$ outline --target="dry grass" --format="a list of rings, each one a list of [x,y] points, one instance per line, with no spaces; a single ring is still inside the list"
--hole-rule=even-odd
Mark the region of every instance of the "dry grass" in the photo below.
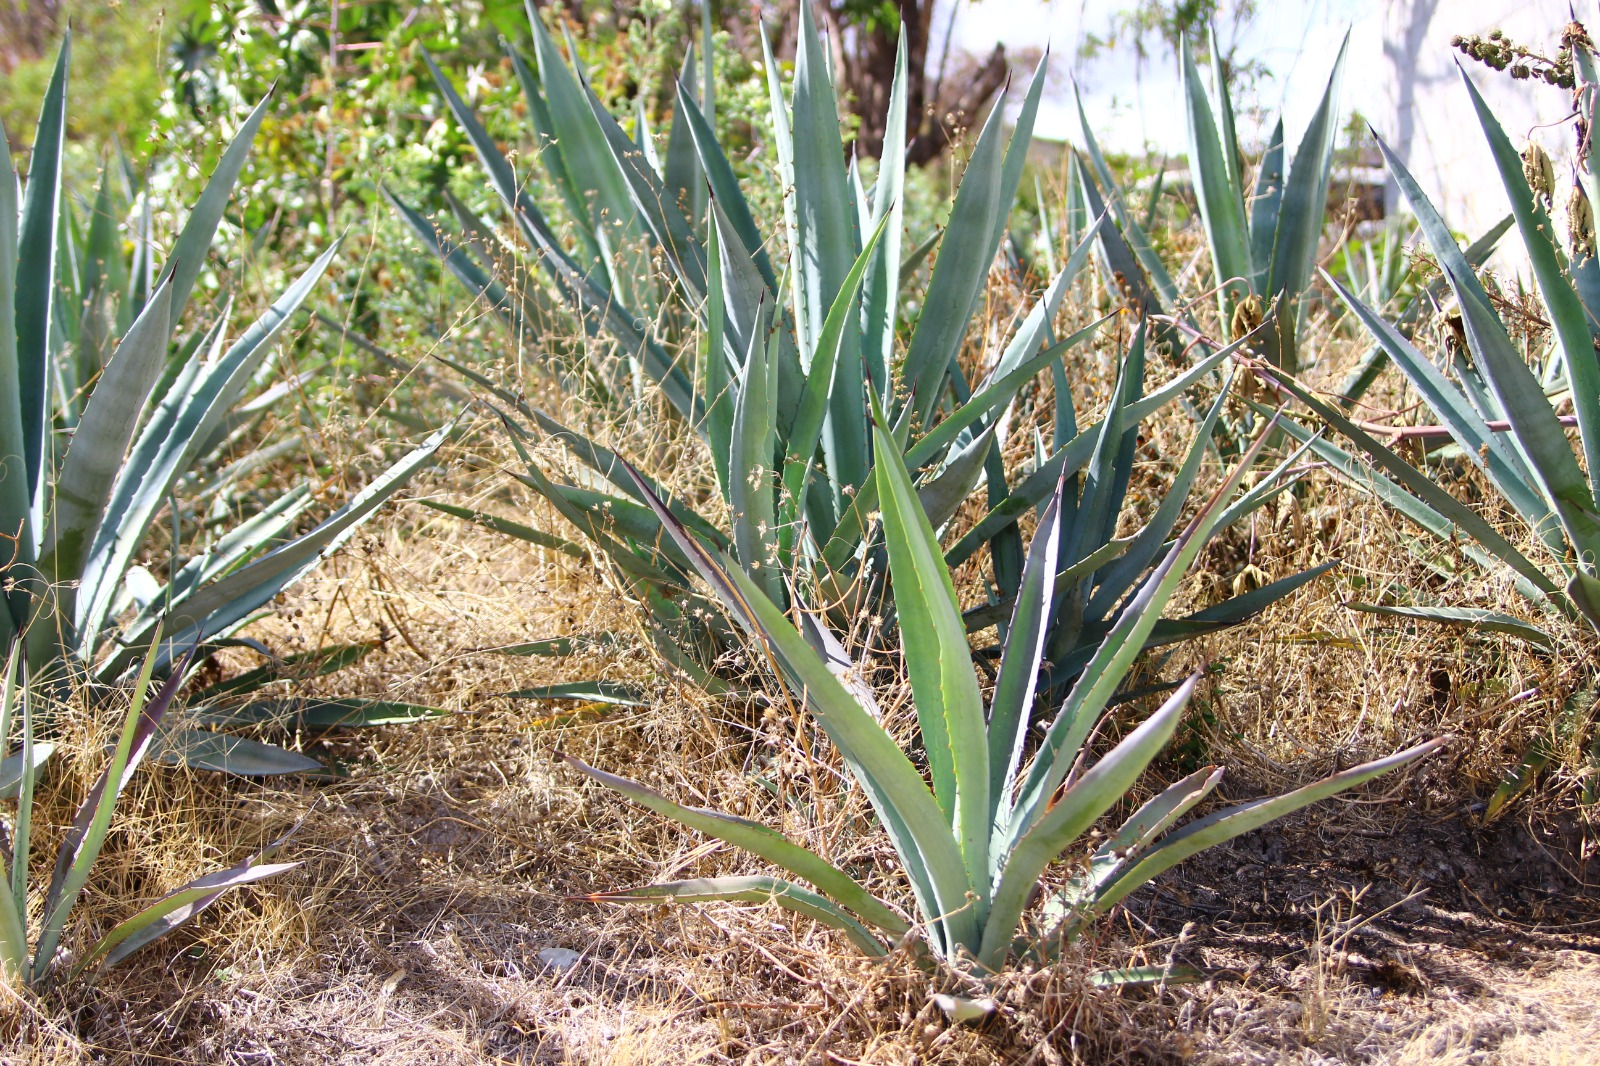
[[[1183,594],[1190,607],[1335,556],[1346,564],[1246,627],[1180,651],[1168,670],[1206,658],[1217,666],[1160,778],[1209,760],[1228,765],[1227,799],[1283,788],[1428,735],[1451,733],[1457,743],[1413,774],[1243,839],[1160,879],[1048,970],[1010,975],[999,990],[1000,1014],[982,1029],[946,1028],[928,998],[946,985],[897,956],[867,964],[840,938],[772,907],[606,909],[571,897],[645,880],[755,870],[750,859],[646,815],[553,762],[560,749],[692,801],[768,821],[841,860],[880,860],[881,890],[896,894],[891,853],[799,715],[702,697],[664,678],[636,639],[560,661],[495,655],[487,649],[536,638],[633,631],[638,622],[600,567],[522,545],[408,504],[293,592],[261,635],[282,648],[380,637],[382,650],[320,687],[435,703],[458,713],[417,727],[302,740],[349,773],[343,780],[246,782],[158,767],[142,773],[87,893],[73,947],[155,894],[297,825],[293,874],[225,900],[201,921],[90,984],[33,995],[0,992],[0,1057],[16,1062],[921,1063],[1585,1062],[1600,1036],[1592,994],[1597,926],[1571,892],[1584,881],[1590,834],[1570,824],[1576,757],[1496,828],[1479,827],[1474,811],[1533,735],[1548,734],[1576,680],[1581,644],[1544,657],[1506,638],[1485,640],[1431,627],[1408,632],[1342,605],[1400,584],[1521,612],[1513,591],[1470,571],[1444,584],[1402,546],[1407,533],[1366,498],[1315,473],[1305,487],[1218,540]],[[536,526],[560,528],[497,472],[506,457],[492,434],[473,436],[428,492],[461,504],[533,511]],[[646,411],[631,424],[588,427],[629,447],[680,488],[705,484],[703,456],[657,434]],[[649,706],[601,711],[505,697],[529,685],[599,677],[644,685]],[[1095,992],[1087,981],[1093,968],[1132,963],[1205,965],[1212,981],[1151,991]],[[60,826],[95,768],[100,736],[85,725],[51,773],[49,823]],[[1188,437],[1187,419],[1156,421],[1142,450],[1135,489],[1148,507]],[[1075,386],[1103,397],[1111,363],[1106,352],[1083,359]],[[1022,406],[1019,428],[1051,407],[1047,388]],[[778,781],[782,802],[752,780],[758,770]],[[552,948],[579,953],[574,965],[551,965]],[[1324,352],[1329,377],[1348,353]]]

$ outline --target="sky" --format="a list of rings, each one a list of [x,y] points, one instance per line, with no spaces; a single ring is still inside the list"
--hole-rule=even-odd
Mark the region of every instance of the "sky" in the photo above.
[[[1086,31],[1105,30],[1114,10],[1133,6],[1119,0],[958,0],[954,33],[957,46],[985,55],[998,40],[1014,51],[1050,44],[1056,63],[1072,71],[1084,92],[1085,106],[1100,142],[1117,151],[1136,151],[1148,145],[1159,151],[1181,152],[1186,139],[1175,58],[1155,50],[1142,69],[1126,54],[1084,64],[1076,56]],[[1284,116],[1291,142],[1310,119],[1330,72],[1343,34],[1351,33],[1342,94],[1344,109],[1376,118],[1390,110],[1388,72],[1382,49],[1387,2],[1376,0],[1259,0],[1258,13],[1241,34],[1240,56],[1260,61],[1269,71],[1255,89],[1256,114],[1274,117],[1288,104]],[[1442,0],[1429,37],[1429,49],[1447,51],[1450,34],[1482,32],[1504,21],[1513,25],[1536,7],[1566,15],[1566,0]],[[1053,139],[1077,139],[1078,123],[1069,88],[1042,106],[1036,134]],[[950,10],[947,0],[937,17],[932,49],[937,54]],[[1250,140],[1266,133],[1241,115],[1241,137]]]
[[[1137,151],[1148,145],[1159,151],[1181,152],[1186,138],[1175,58],[1155,49],[1142,68],[1126,52],[1086,63],[1076,57],[1086,32],[1105,30],[1111,11],[1129,4],[1070,0],[960,0],[954,30],[956,46],[983,55],[998,41],[1014,52],[1049,44],[1056,64],[1072,72],[1084,95],[1085,109],[1102,144],[1114,151]],[[1344,94],[1346,107],[1373,114],[1383,102],[1362,88],[1375,86],[1381,74],[1382,6],[1374,0],[1310,0],[1275,3],[1265,0],[1258,15],[1242,32],[1239,55],[1262,62],[1270,72],[1257,86],[1255,103],[1275,116],[1286,100],[1291,106],[1285,117],[1289,129],[1302,128],[1314,110],[1346,28],[1352,31]],[[1051,139],[1079,139],[1076,111],[1069,88],[1042,105],[1035,135]],[[1241,136],[1249,140],[1264,132],[1241,117]],[[933,48],[939,48],[949,7],[943,7]]]
[[[1050,45],[1053,71],[1067,74],[1042,104],[1034,136],[1082,144],[1071,84],[1076,77],[1096,139],[1109,150],[1137,153],[1147,148],[1178,158],[1185,154],[1187,134],[1176,59],[1156,46],[1141,69],[1128,52],[1086,63],[1076,57],[1086,32],[1106,29],[1112,12],[1132,5],[1124,0],[943,0],[929,50],[938,55],[952,2],[959,2],[953,33],[957,47],[982,55],[1000,41],[1013,53]],[[1358,111],[1397,148],[1397,74],[1383,52],[1386,33],[1418,0],[1258,0],[1258,15],[1242,30],[1238,55],[1264,64],[1266,73],[1247,96],[1235,96],[1240,138],[1246,149],[1260,146],[1281,110],[1288,145],[1296,146],[1320,99],[1346,30],[1350,35],[1340,102],[1342,117]],[[1413,67],[1417,81],[1414,134],[1405,161],[1448,220],[1459,229],[1481,232],[1507,211],[1503,189],[1492,177],[1494,165],[1458,71],[1451,38],[1501,27],[1515,40],[1550,48],[1570,15],[1567,0],[1439,0]],[[1488,100],[1515,145],[1538,139],[1562,168],[1571,160],[1570,97],[1546,86],[1514,81],[1467,60],[1465,70]],[[1575,0],[1593,28],[1600,28],[1596,0]]]

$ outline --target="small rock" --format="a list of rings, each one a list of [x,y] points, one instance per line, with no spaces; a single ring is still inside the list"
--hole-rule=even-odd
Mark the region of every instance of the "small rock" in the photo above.
[[[933,1001],[953,1025],[979,1021],[987,1017],[997,1009],[995,1001],[990,998],[966,998],[940,993],[933,996]]]
[[[582,958],[581,953],[567,948],[547,948],[540,950],[537,954],[538,960],[549,970],[561,974],[573,969]]]

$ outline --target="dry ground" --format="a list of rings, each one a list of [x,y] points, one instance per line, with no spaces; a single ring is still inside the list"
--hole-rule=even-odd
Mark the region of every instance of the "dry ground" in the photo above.
[[[324,687],[436,702],[459,713],[419,727],[303,740],[349,774],[339,781],[236,781],[156,767],[133,790],[83,909],[96,929],[149,896],[300,824],[288,856],[304,864],[288,876],[238,896],[89,986],[6,999],[0,1025],[5,1062],[918,1063],[1168,1062],[1583,1063],[1600,1057],[1600,910],[1592,827],[1573,801],[1572,772],[1559,772],[1490,826],[1482,804],[1513,755],[1553,720],[1572,682],[1562,656],[1539,656],[1505,638],[1472,641],[1434,628],[1405,633],[1341,606],[1356,591],[1373,600],[1387,581],[1420,581],[1387,516],[1358,496],[1316,477],[1309,487],[1214,546],[1186,595],[1203,600],[1222,586],[1340,555],[1347,565],[1248,626],[1184,653],[1216,665],[1175,750],[1152,774],[1170,779],[1204,761],[1227,765],[1226,800],[1284,788],[1425,736],[1452,733],[1456,743],[1413,773],[1319,807],[1194,860],[1142,891],[1052,970],[1015,975],[1000,993],[1001,1013],[981,1029],[947,1029],[927,1001],[940,984],[899,957],[866,964],[841,939],[771,907],[607,909],[570,897],[650,879],[754,870],[750,860],[643,813],[553,763],[561,748],[694,801],[774,820],[774,803],[749,780],[753,765],[796,776],[827,768],[795,742],[797,722],[673,687],[632,641],[565,660],[512,658],[485,650],[538,637],[629,630],[631,616],[595,568],[444,519],[416,505],[364,537],[291,595],[269,634],[282,644],[383,637],[383,650]],[[838,792],[789,806],[783,828],[855,858],[887,851],[863,826],[858,798]],[[504,695],[527,685],[601,676],[648,684],[649,706],[586,710]],[[1206,983],[1121,992],[1094,992],[1087,975],[1097,967],[1166,962],[1206,968]],[[501,486],[490,445],[484,455],[422,491],[480,503]],[[82,757],[56,769],[65,796],[94,766]]]

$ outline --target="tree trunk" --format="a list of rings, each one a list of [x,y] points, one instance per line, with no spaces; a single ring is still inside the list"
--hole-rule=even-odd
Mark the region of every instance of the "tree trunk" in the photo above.
[[[61,0],[0,0],[0,73],[8,74],[22,63],[38,59],[49,47],[56,37],[61,15]]]
[[[958,132],[975,124],[1006,83],[1009,69],[1004,48],[999,44],[974,70],[963,72],[961,90],[947,93],[942,77],[947,57],[941,57],[938,70],[930,75],[928,51],[934,0],[897,0],[896,4],[907,41],[907,88],[908,162],[919,166],[940,156]],[[834,1],[820,5],[828,30],[838,86],[860,123],[855,147],[858,155],[876,158],[882,155],[886,118],[895,71],[899,27],[862,20],[847,2]]]

